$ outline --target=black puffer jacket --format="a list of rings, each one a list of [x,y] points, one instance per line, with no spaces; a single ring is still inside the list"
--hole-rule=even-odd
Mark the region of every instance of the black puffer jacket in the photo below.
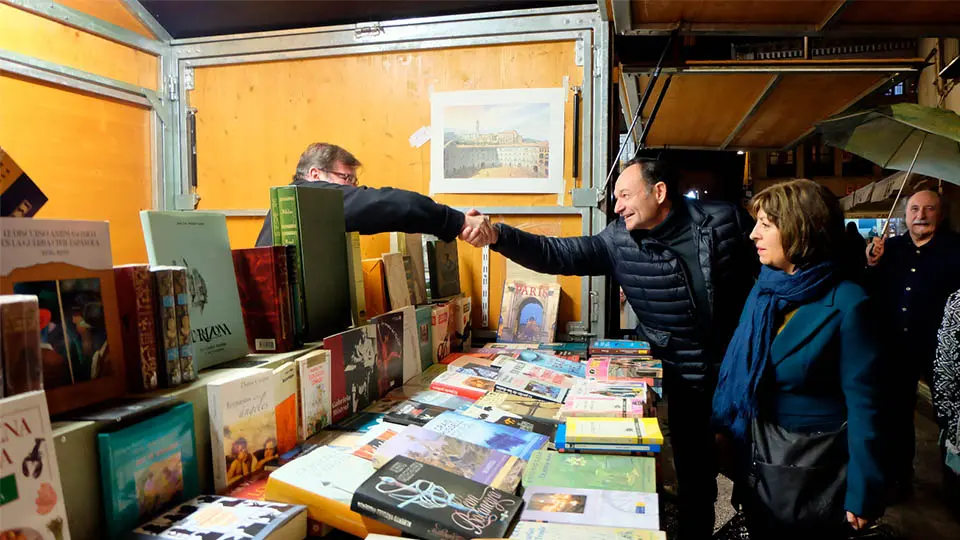
[[[745,299],[753,284],[758,268],[756,255],[748,238],[749,228],[741,212],[728,203],[683,200],[687,206],[704,278],[711,321],[700,320],[689,280],[678,255],[648,235],[628,232],[622,219],[610,223],[605,230],[594,236],[555,238],[530,234],[503,224],[498,224],[499,238],[493,249],[523,266],[542,273],[568,275],[613,275],[622,287],[639,320],[637,332],[652,344],[653,353],[665,361],[669,373],[678,374],[690,384],[712,390],[725,349],[738,323]]]

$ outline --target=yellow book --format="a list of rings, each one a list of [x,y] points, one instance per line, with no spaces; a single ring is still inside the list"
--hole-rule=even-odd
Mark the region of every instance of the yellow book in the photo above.
[[[567,429],[566,433],[567,441],[571,443],[627,444],[663,445],[663,437],[656,418],[609,418],[587,417],[573,417],[568,419],[566,425]]]

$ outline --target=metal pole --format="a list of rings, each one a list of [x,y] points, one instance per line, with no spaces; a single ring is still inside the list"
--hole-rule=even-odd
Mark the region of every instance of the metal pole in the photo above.
[[[643,148],[645,145],[645,141],[663,100],[672,80],[672,74],[667,76],[667,78],[661,88],[660,92],[649,117],[643,127],[638,143],[638,148]]]
[[[899,189],[882,230],[879,238],[885,238],[892,215],[901,196],[903,190],[908,182],[913,169],[921,151],[927,135],[927,131],[923,133],[916,152],[910,165],[904,176],[904,179]]]

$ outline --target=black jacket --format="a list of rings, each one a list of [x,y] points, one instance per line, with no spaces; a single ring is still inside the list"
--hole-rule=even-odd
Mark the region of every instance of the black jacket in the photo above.
[[[462,212],[435,202],[430,198],[417,193],[400,189],[359,187],[319,181],[315,182],[297,180],[290,185],[322,189],[338,189],[343,193],[344,203],[345,228],[347,232],[358,232],[365,235],[389,232],[421,233],[434,235],[445,241],[451,241],[457,238],[463,226],[465,217]],[[271,222],[271,215],[269,211],[255,245],[261,247],[273,245]]]
[[[555,238],[530,234],[503,224],[498,224],[499,238],[493,249],[520,264],[537,272],[566,275],[612,275],[619,282],[639,320],[637,333],[651,343],[653,353],[665,361],[669,373],[677,374],[694,386],[712,391],[716,380],[716,373],[728,343],[737,325],[744,302],[758,270],[756,256],[748,239],[749,230],[741,212],[728,203],[691,201],[684,198],[697,247],[700,266],[704,278],[711,321],[703,321],[698,312],[687,271],[677,255],[647,234],[627,231],[622,218],[610,223],[605,230],[594,236]]]

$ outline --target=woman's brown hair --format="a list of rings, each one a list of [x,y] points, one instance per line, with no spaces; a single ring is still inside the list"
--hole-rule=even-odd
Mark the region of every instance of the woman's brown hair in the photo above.
[[[765,212],[768,220],[778,227],[784,252],[789,261],[799,267],[806,266],[838,258],[843,239],[843,212],[836,198],[827,188],[810,180],[799,179],[776,184],[761,191],[750,202],[749,209],[754,218],[761,209]]]

